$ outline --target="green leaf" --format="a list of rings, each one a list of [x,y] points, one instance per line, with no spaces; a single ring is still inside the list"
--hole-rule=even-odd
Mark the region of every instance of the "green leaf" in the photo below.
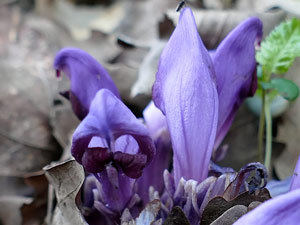
[[[263,72],[262,67],[263,66],[259,65],[257,67],[257,78],[259,79],[263,77]]]
[[[267,82],[262,82],[264,81],[260,82],[261,87],[265,90],[269,90],[274,88],[272,84],[273,83]]]
[[[277,26],[261,44],[261,48],[256,54],[256,59],[259,64],[263,66],[264,72],[269,75],[274,74],[283,74],[287,72],[289,68],[292,64],[295,58],[300,56],[300,19],[294,19],[284,22]]]
[[[261,85],[263,89],[268,90],[273,90],[271,91],[275,93],[273,94],[277,94],[277,93],[286,99],[286,100],[291,101],[295,100],[299,95],[299,89],[297,85],[293,81],[283,78],[277,78],[273,79],[269,82],[260,82]]]

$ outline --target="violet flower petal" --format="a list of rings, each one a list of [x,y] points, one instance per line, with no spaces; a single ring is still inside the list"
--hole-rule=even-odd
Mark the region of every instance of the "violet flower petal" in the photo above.
[[[220,166],[212,161],[210,163],[208,176],[213,176],[218,177],[222,175],[222,174],[229,173],[235,173],[235,172],[232,168],[228,167],[224,167]]]
[[[290,191],[300,188],[300,158],[299,156],[294,172],[292,178],[290,189]]]
[[[136,189],[138,194],[142,198],[144,203],[149,202],[149,187],[152,186],[157,191],[161,194],[164,188],[164,183],[163,174],[164,170],[169,168],[170,160],[172,156],[171,147],[171,141],[168,129],[166,117],[162,113],[154,104],[152,100],[148,105],[143,112],[144,119],[147,127],[154,142],[156,149],[156,154],[151,163],[144,169],[143,174],[137,181],[137,185]]]
[[[71,82],[70,95],[69,97],[71,101],[74,111],[79,118],[79,119],[83,119],[88,112],[91,103],[98,90],[105,88],[110,90],[116,96],[120,98],[119,92],[113,81],[106,70],[90,55],[84,51],[80,49],[76,48],[64,48],[57,53],[54,62],[54,67],[57,71],[57,76],[60,76],[60,70],[64,71],[65,74],[69,77]]]
[[[233,224],[236,225],[266,225],[264,224],[271,225],[283,224],[286,225],[294,225],[299,223],[300,215],[300,189],[297,189],[269,200],[260,205],[259,206],[243,216]]]
[[[136,154],[138,152],[139,148],[138,144],[137,143],[134,138],[130,135],[124,135],[122,136],[121,136],[115,141],[114,146],[115,151],[118,151],[118,149],[122,149],[122,152],[130,154]]]
[[[227,133],[232,123],[237,110],[245,98],[254,94],[256,89],[256,71],[255,48],[255,42],[261,40],[262,36],[262,22],[257,18],[253,17],[248,19],[243,22],[232,31],[230,33],[221,43],[212,57],[216,74],[218,94],[219,94],[219,114],[215,148],[217,148]]]
[[[168,133],[168,127],[166,118],[162,113],[160,109],[156,107],[153,101],[151,101],[144,110],[143,112],[143,116],[147,127],[151,136],[154,140],[161,136],[161,133]]]
[[[86,211],[91,211],[92,207],[93,209],[94,201],[94,196],[93,192],[97,187],[95,181],[96,183],[96,178],[92,175],[88,175],[90,176],[87,176],[84,182],[84,193],[83,198],[84,202],[83,203],[83,207],[84,207]],[[86,213],[84,212],[83,212],[84,214]],[[88,215],[88,212],[87,213]]]
[[[166,116],[171,138],[174,154],[174,172],[175,182],[177,185],[181,177],[187,180],[192,179],[200,182],[207,177],[209,164],[214,144],[217,123],[218,105],[218,99],[216,87],[212,79],[214,76],[213,66],[210,57],[199,36],[193,14],[190,8],[186,7],[181,12],[178,24],[168,42],[161,56],[155,82],[153,88],[153,97],[155,105],[162,110]]]
[[[96,95],[93,101],[92,101],[89,113],[76,129],[73,136],[71,151],[75,159],[91,172],[101,172],[111,158],[108,152],[111,151],[114,155],[114,159],[121,163],[120,165],[132,178],[136,178],[141,175],[141,170],[150,163],[155,153],[155,148],[152,140],[146,128],[132,113],[113,93],[106,89],[101,89]],[[114,145],[113,142],[122,135],[131,135],[136,141],[139,147],[137,154],[133,154],[129,161],[128,160],[129,155],[126,149],[111,149]],[[97,148],[89,149],[88,147],[91,139],[96,136],[101,139],[105,139],[109,147],[110,148]],[[93,152],[90,151],[106,151],[105,154]],[[136,166],[139,166],[139,170],[134,173]],[[85,154],[89,154],[91,156],[87,156],[88,160],[85,160]],[[92,160],[96,161],[95,165],[91,165]]]
[[[122,212],[126,207],[134,193],[133,192],[133,186],[134,180],[129,178],[123,174],[117,171],[114,167],[110,166],[108,166],[104,171],[100,173],[100,178],[99,180],[101,184],[103,197],[103,203],[105,203],[107,208],[115,212],[117,212],[121,214]]]
[[[290,189],[291,186],[292,176],[290,176],[283,180],[272,180],[267,183],[266,187],[268,190],[272,198],[273,198],[280,195],[287,193]]]

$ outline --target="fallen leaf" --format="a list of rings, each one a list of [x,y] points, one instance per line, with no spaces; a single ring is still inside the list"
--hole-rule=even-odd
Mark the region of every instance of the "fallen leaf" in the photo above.
[[[247,207],[243,205],[236,205],[232,207],[224,212],[223,214],[210,224],[211,225],[231,225],[236,221],[242,216],[247,213]]]
[[[54,213],[51,224],[53,225],[64,224],[68,225],[69,224],[87,224],[83,218],[81,213],[76,204],[75,200],[79,192],[84,181],[85,175],[82,166],[78,164],[75,160],[71,159],[66,161],[45,167],[44,170],[48,179],[50,184],[54,187],[57,200],[57,206]]]
[[[27,173],[37,171],[53,160],[58,159],[60,152],[60,148],[52,135],[49,123],[49,113],[51,105],[52,97],[50,85],[51,83],[48,79],[49,68],[52,68],[52,49],[48,46],[52,46],[48,40],[33,29],[26,23],[14,23],[9,19],[14,20],[14,10],[9,8],[7,13],[12,17],[2,18],[2,13],[0,20],[4,19],[7,23],[13,26],[8,30],[4,30],[0,29],[1,40],[3,41],[0,52],[0,70],[1,74],[0,81],[0,121],[1,125],[0,134],[0,170],[1,175],[16,176],[22,176]],[[19,20],[23,20],[25,16],[21,12]]]
[[[203,4],[206,9],[219,9],[219,10],[231,8],[233,4],[234,1],[232,0],[203,0]]]
[[[125,16],[126,4],[122,1],[117,1],[113,4],[106,6],[101,5],[97,5],[92,7],[86,6],[84,7],[75,5],[68,1],[64,0],[55,1],[48,13],[54,19],[65,26],[70,32],[73,38],[77,41],[85,41],[91,38],[93,30],[108,34],[112,33],[121,23]]]
[[[63,156],[65,153],[65,151],[70,151],[67,148],[70,143],[70,140],[73,132],[76,128],[80,121],[78,119],[75,115],[71,107],[71,105],[69,101],[61,97],[57,97],[55,100],[56,104],[52,107],[50,121],[53,128],[53,135],[62,147],[63,147],[64,151]]]
[[[209,201],[204,210],[202,216],[201,221],[201,225],[207,225],[213,222],[225,212],[229,209],[237,205],[243,205],[247,207],[253,202],[256,201],[263,202],[271,198],[269,193],[267,189],[260,189],[262,190],[258,190],[253,194],[249,194],[249,192],[248,191],[241,194],[232,200],[230,201],[226,201],[223,197],[219,196],[216,197]]]
[[[250,203],[247,209],[248,212],[259,206],[259,205],[263,203],[258,201],[254,201]]]
[[[138,78],[137,80],[134,84],[131,90],[131,97],[134,97],[138,95],[142,94],[150,96],[152,95],[152,87],[155,80],[155,76],[157,71],[159,59],[164,47],[166,43],[164,41],[160,41],[154,43],[147,54],[144,58],[143,61],[140,66],[138,72]]]
[[[32,200],[31,198],[18,196],[1,196],[0,199],[0,224],[7,225],[17,225],[22,223],[22,217],[20,208],[21,208],[23,204],[29,204]]]
[[[187,218],[184,213],[180,207],[174,207],[171,211],[166,219],[163,224],[164,225],[190,225],[190,224]]]
[[[121,95],[124,102],[131,110],[136,116],[141,117],[142,115],[141,113],[142,111],[151,99],[151,96],[147,95],[139,95],[133,98],[130,95],[130,93],[131,89],[135,82],[137,78],[137,68],[133,68],[123,64],[124,63],[118,63],[116,64],[105,64],[105,66],[109,72],[112,78],[118,87],[119,90]]]
[[[248,11],[242,11],[228,10],[224,11],[210,10],[205,10],[193,9],[193,11],[198,28],[201,37],[205,45],[209,49],[213,49],[217,47],[220,42],[224,39],[226,35],[242,21],[247,18],[251,16],[258,16],[262,21],[264,25],[264,35],[268,34],[269,32],[285,18],[286,14],[285,12],[278,10],[263,13],[259,13]],[[174,24],[177,24],[179,14],[170,9],[167,13],[167,17],[172,20]]]
[[[258,0],[249,1],[247,0],[239,0],[237,5],[237,9],[242,10],[247,10],[252,9],[256,11],[265,11],[278,7],[285,11],[293,16],[300,16],[300,2],[297,0],[262,0],[264,1]]]
[[[47,212],[47,207],[48,185],[48,180],[47,180],[43,171],[41,171],[29,175],[25,177],[25,181],[27,185],[33,188],[34,188],[35,192],[33,199],[33,201],[28,204],[24,204],[21,208],[22,216],[22,225],[38,225],[43,223]]]
[[[127,36],[133,39],[139,43],[144,46],[151,46],[152,43],[159,38],[158,29],[158,23],[163,17],[166,10],[171,8],[175,11],[176,6],[178,2],[171,0],[159,1],[161,0],[147,0],[143,1],[135,0],[129,0],[128,3],[128,8],[126,14],[126,16],[120,25],[119,29],[117,31],[118,35]]]

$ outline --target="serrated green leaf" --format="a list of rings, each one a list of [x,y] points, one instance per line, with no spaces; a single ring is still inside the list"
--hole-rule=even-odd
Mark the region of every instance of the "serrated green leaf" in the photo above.
[[[278,91],[278,95],[279,94],[286,99],[286,100],[291,101],[295,100],[299,95],[299,89],[297,85],[293,81],[283,78],[276,78],[271,80],[271,84],[273,88],[274,89]]]
[[[261,44],[261,48],[256,54],[256,59],[259,64],[263,66],[264,72],[269,75],[274,74],[283,74],[287,72],[289,68],[292,64],[295,58],[300,56],[300,19],[293,19],[282,23],[273,30],[270,34]]]

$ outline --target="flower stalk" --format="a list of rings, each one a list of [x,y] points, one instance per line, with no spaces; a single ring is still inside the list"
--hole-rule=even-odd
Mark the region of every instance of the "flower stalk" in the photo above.
[[[272,146],[272,117],[270,107],[270,102],[271,102],[268,96],[264,96],[264,107],[266,123],[266,146],[265,161],[264,163],[266,167],[270,174],[271,168],[271,164]]]
[[[258,142],[258,160],[259,162],[263,162],[264,156],[264,141],[265,123],[265,106],[264,108],[265,102],[265,90],[262,90],[262,109],[260,115],[259,125]]]
[[[280,96],[291,102],[295,100],[300,95],[299,87],[292,81],[282,77],[275,77],[272,75],[279,75],[283,76],[289,69],[292,65],[295,58],[299,57],[300,47],[299,43],[300,33],[300,20],[295,18],[290,20],[289,20],[282,23],[273,30],[259,46],[256,53],[256,60],[259,65],[257,68],[258,86],[257,93],[262,100],[262,111],[260,117],[258,144],[258,148],[259,160],[261,160],[262,154],[264,131],[264,124],[266,128],[265,165],[270,173],[271,167],[272,143],[272,117],[270,107],[271,102],[276,96]]]

